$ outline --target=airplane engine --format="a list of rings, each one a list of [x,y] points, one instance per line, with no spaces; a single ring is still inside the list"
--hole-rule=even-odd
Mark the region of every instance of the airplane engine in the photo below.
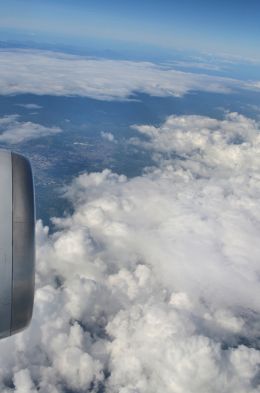
[[[7,151],[0,151],[0,338],[6,337],[14,334],[24,329],[29,323],[32,316],[34,297],[35,257],[35,223],[34,190],[31,166],[28,160],[22,155]]]

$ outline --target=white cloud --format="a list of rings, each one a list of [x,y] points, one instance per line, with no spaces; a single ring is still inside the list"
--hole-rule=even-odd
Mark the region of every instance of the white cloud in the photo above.
[[[101,135],[101,137],[105,140],[109,141],[110,142],[116,142],[115,138],[113,134],[109,132],[103,132],[102,130]]]
[[[195,68],[208,71],[220,71],[224,69],[224,67],[212,62],[212,63],[204,61],[207,59],[196,60],[196,59],[197,58],[185,61],[174,61],[166,63],[166,64],[183,68]]]
[[[250,81],[252,82],[248,82],[248,88],[250,89],[254,88],[253,89],[259,90],[260,88],[260,81]]]
[[[23,107],[27,109],[40,109],[43,107],[37,104],[29,103],[27,104],[17,104],[17,106]]]
[[[212,92],[227,93],[240,87],[254,88],[258,87],[232,79],[178,71],[170,67],[161,66],[148,62],[140,62],[116,60],[96,59],[38,50],[8,50],[0,50],[0,71],[1,75],[0,88],[0,94],[16,94],[29,93],[42,95],[46,94],[57,95],[74,95],[85,96],[103,100],[124,99],[137,92],[141,92],[156,96],[181,96],[190,91],[197,90]]]
[[[0,118],[0,143],[9,144],[17,144],[25,142],[29,140],[35,139],[59,133],[62,131],[59,127],[46,127],[42,125],[36,123],[30,122],[25,122],[19,121],[19,115],[11,115]]]
[[[238,114],[229,114],[222,121],[199,116],[171,116],[160,127],[136,126],[149,139],[143,146],[155,152],[156,167],[146,171],[142,176],[131,179],[109,172],[84,174],[75,179],[67,191],[67,196],[74,205],[74,212],[71,216],[54,219],[58,230],[52,235],[37,222],[37,265],[35,311],[31,327],[24,333],[0,342],[0,383],[1,391],[7,391],[6,384],[13,380],[16,389],[45,393],[71,390],[116,393],[156,393],[160,391],[167,393],[258,393],[260,353],[255,348],[259,332],[260,290],[259,284],[260,178],[260,141],[259,124]]]

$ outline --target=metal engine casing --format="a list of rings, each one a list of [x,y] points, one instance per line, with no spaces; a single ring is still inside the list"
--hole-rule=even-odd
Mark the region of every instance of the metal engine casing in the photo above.
[[[0,151],[0,338],[6,337],[16,333],[24,329],[30,322],[32,315],[34,298],[35,264],[35,211],[33,179],[31,166],[28,160],[22,155],[7,151]]]

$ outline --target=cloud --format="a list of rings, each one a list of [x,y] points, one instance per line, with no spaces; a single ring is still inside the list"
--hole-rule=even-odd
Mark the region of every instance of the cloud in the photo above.
[[[23,107],[27,109],[39,109],[43,108],[43,107],[37,104],[29,103],[27,104],[15,104],[18,106]]]
[[[197,60],[196,58],[194,59],[192,58],[188,61],[171,61],[167,63],[166,64],[183,68],[196,68],[207,71],[221,71],[226,68],[222,67],[218,64],[216,64],[216,60],[214,63],[207,62],[205,61],[206,59]]]
[[[0,143],[9,144],[17,144],[29,141],[30,140],[39,138],[59,133],[62,131],[59,127],[46,127],[42,125],[36,123],[28,122],[23,122],[19,121],[19,115],[11,115],[0,118]]]
[[[251,89],[259,90],[260,88],[260,81],[250,81],[252,82],[248,82],[248,88]]]
[[[105,140],[109,141],[110,142],[116,142],[115,138],[113,134],[109,132],[103,132],[102,130],[101,135],[101,137]]]
[[[243,82],[232,79],[178,71],[170,67],[160,66],[150,62],[139,62],[118,60],[96,59],[53,52],[34,50],[0,50],[0,71],[1,75],[0,88],[0,95],[29,93],[41,95],[52,95],[65,96],[78,95],[103,100],[121,100],[126,99],[137,92],[142,92],[154,96],[182,96],[188,92],[196,90],[210,92],[227,93],[243,87],[253,89],[258,87],[247,82]]]
[[[37,222],[37,264],[35,310],[31,327],[23,333],[0,342],[0,386],[3,393],[12,390],[47,393],[51,392],[84,391],[118,393],[188,392],[193,393],[259,393],[259,369],[260,355],[258,349],[260,298],[259,273],[259,254],[260,209],[259,204],[260,142],[259,123],[233,112],[221,120],[198,116],[171,116],[159,127],[141,125],[136,127],[141,136],[146,135],[146,142],[140,137],[139,145],[154,152],[155,167],[145,170],[142,176],[130,179],[107,170],[100,173],[85,173],[75,179],[67,189],[66,196],[74,206],[74,214],[54,219],[56,230],[51,236],[41,222]]]

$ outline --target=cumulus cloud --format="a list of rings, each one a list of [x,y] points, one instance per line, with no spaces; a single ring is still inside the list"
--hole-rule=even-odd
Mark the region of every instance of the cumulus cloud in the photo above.
[[[19,121],[19,115],[11,115],[0,118],[0,143],[9,144],[16,144],[26,142],[26,141],[43,137],[59,133],[62,131],[59,127],[46,127],[42,125],[28,121],[29,122],[25,122]]]
[[[231,79],[178,71],[169,66],[160,66],[150,62],[141,62],[87,58],[82,56],[76,56],[52,52],[35,50],[8,50],[0,50],[0,71],[1,75],[0,88],[0,94],[24,94],[22,93],[61,95],[80,95],[103,100],[124,99],[137,92],[141,92],[156,96],[181,96],[190,91],[199,90],[209,92],[227,93],[242,87],[255,89],[257,87],[246,83]]]
[[[259,393],[259,354],[258,350],[260,298],[259,280],[260,182],[260,141],[259,124],[234,112],[221,121],[201,116],[170,116],[160,127],[136,126],[141,135],[146,134],[146,143],[140,138],[139,145],[154,152],[155,167],[145,170],[142,176],[130,179],[107,170],[100,173],[85,173],[74,180],[65,194],[74,206],[74,214],[54,220],[57,231],[50,236],[48,228],[37,222],[37,265],[35,311],[31,327],[23,333],[0,342],[0,383],[1,391],[7,392],[13,389],[44,393],[72,391],[84,391],[118,393],[185,393]]]

